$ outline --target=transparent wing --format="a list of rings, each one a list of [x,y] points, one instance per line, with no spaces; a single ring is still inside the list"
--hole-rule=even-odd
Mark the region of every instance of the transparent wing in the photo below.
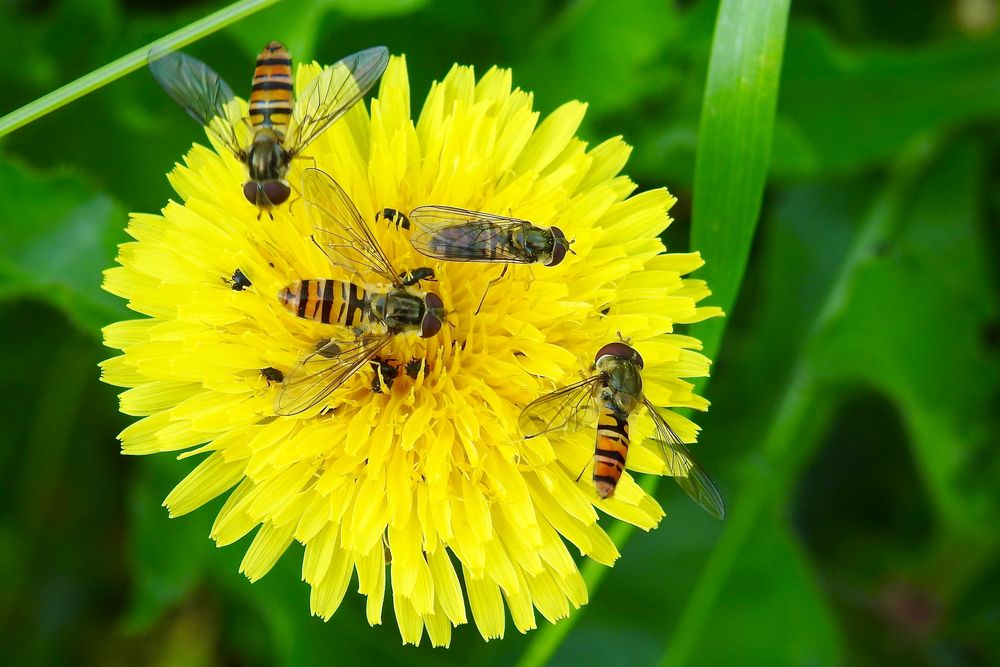
[[[572,430],[578,429],[583,422],[596,419],[596,404],[594,398],[595,389],[603,379],[599,374],[555,391],[536,400],[523,409],[519,418],[519,426],[524,436],[529,438],[568,427]]]
[[[410,221],[420,230],[411,237],[411,243],[416,250],[428,256],[445,260],[479,262],[531,263],[531,259],[519,248],[513,247],[509,241],[512,235],[520,233],[523,239],[523,232],[532,226],[528,221],[458,208],[442,206],[422,206],[413,210],[409,216]]]
[[[313,168],[305,169],[303,177],[303,193],[308,205],[314,216],[315,230],[314,240],[334,264],[340,265],[356,272],[373,271],[383,276],[387,281],[398,285],[400,281],[398,274],[354,204],[338,183],[323,171]]]
[[[376,336],[363,336],[354,341],[330,341],[306,357],[287,375],[275,400],[274,409],[276,414],[286,416],[297,414],[313,407],[325,399],[358,370],[367,364],[391,339],[391,334]]]
[[[325,68],[311,83],[295,105],[288,143],[290,153],[297,154],[331,124],[342,116],[369,91],[385,70],[389,59],[389,50],[381,46],[367,49],[348,56]]]
[[[179,52],[159,53],[154,50],[148,54],[148,65],[151,73],[164,91],[196,121],[207,129],[222,143],[241,160],[245,158],[245,147],[240,145],[234,124],[239,119],[232,119],[227,112],[227,104],[234,99],[234,93],[224,80],[202,61]],[[217,116],[223,119],[224,123],[212,123]]]
[[[656,430],[656,439],[660,446],[667,466],[675,482],[697,503],[716,518],[723,519],[726,513],[724,501],[718,488],[706,472],[696,463],[679,437],[659,413],[656,407],[644,398],[644,403],[654,423]]]

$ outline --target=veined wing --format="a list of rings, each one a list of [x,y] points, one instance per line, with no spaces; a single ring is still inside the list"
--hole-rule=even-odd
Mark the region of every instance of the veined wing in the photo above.
[[[526,439],[568,427],[574,430],[590,417],[596,420],[596,407],[594,391],[602,380],[602,376],[596,375],[548,394],[532,402],[522,410],[519,419],[519,426]]]
[[[391,339],[391,334],[375,336],[363,336],[353,341],[329,341],[306,357],[287,375],[275,400],[274,409],[276,414],[286,416],[298,414],[315,406],[329,396],[359,369],[367,364]]]
[[[384,277],[387,281],[399,285],[400,281],[398,274],[354,204],[340,185],[331,177],[320,169],[310,168],[305,170],[303,177],[303,191],[307,204],[314,215],[315,231],[314,240],[334,264],[340,265],[356,272],[373,271]]]
[[[648,399],[642,398],[656,429],[656,440],[660,445],[667,467],[675,482],[697,503],[716,518],[723,519],[726,513],[724,501],[718,488],[706,472],[696,463],[675,431],[669,426],[653,404]]]
[[[152,50],[148,56],[148,65],[151,73],[170,98],[183,108],[194,120],[207,129],[239,159],[245,161],[246,151],[237,138],[235,124],[241,120],[230,117],[226,106],[235,96],[228,84],[203,62],[180,52],[159,53]],[[224,122],[212,124],[215,117],[221,117]]]
[[[532,259],[525,254],[523,248],[514,247],[509,240],[518,237],[523,240],[525,231],[532,226],[528,221],[481,212],[446,206],[422,206],[413,210],[409,216],[410,221],[420,230],[411,237],[411,243],[416,250],[428,256],[444,260],[478,262],[531,263]]]
[[[389,59],[389,52],[386,47],[380,46],[363,50],[346,57],[327,67],[311,82],[295,105],[287,144],[292,155],[297,154],[331,124],[342,116],[369,91],[385,70]]]

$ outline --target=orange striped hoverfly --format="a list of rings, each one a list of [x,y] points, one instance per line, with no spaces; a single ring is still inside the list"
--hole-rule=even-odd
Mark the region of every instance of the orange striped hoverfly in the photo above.
[[[377,274],[391,286],[369,289],[350,282],[332,279],[312,279],[295,281],[281,290],[277,298],[295,316],[327,324],[337,324],[352,329],[357,337],[353,340],[326,340],[287,374],[275,402],[275,412],[280,415],[293,415],[317,405],[357,371],[377,356],[396,335],[411,333],[427,339],[437,334],[445,321],[444,304],[437,294],[416,289],[419,280],[433,279],[433,271],[426,269],[397,273],[354,204],[335,180],[321,170],[308,168],[303,175],[303,195],[316,224],[313,240],[334,265],[344,267],[358,275],[369,271]]]
[[[291,163],[309,143],[360,100],[381,76],[388,62],[388,49],[380,46],[357,52],[324,69],[310,84],[297,104],[293,104],[292,60],[288,52],[278,41],[271,41],[262,51],[256,61],[247,117],[234,117],[232,108],[227,105],[235,97],[231,88],[214,71],[201,61],[179,52],[149,55],[149,67],[153,76],[170,97],[235,155],[248,169],[249,179],[243,186],[244,197],[263,212],[286,201],[292,191],[286,177]],[[237,129],[242,122],[250,129],[250,146],[240,139]],[[222,117],[222,124],[212,122],[215,117]]]
[[[667,467],[676,482],[694,501],[711,514],[720,519],[725,516],[724,502],[718,489],[706,472],[695,462],[678,436],[659,413],[656,407],[643,395],[641,373],[644,361],[636,350],[624,342],[614,342],[605,345],[597,352],[593,366],[597,373],[581,381],[550,393],[526,406],[520,415],[519,426],[527,439],[567,427],[576,429],[586,421],[597,419],[597,434],[594,457],[593,482],[600,498],[611,498],[625,466],[629,446],[628,419],[643,404],[655,424],[655,439],[660,446]]]

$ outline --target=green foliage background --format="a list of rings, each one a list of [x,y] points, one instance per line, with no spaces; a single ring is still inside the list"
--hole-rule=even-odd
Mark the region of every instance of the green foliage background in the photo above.
[[[707,395],[713,402],[697,452],[726,494],[731,517],[716,524],[666,483],[656,492],[669,515],[654,533],[627,535],[622,558],[611,572],[588,567],[592,602],[568,622],[485,644],[471,625],[457,629],[451,650],[402,647],[388,607],[383,627],[367,628],[359,595],[349,595],[329,624],[310,617],[297,546],[257,585],[239,576],[240,545],[218,550],[206,536],[219,504],[170,521],[159,502],[194,463],[163,456],[138,460],[121,457],[114,437],[129,421],[117,413],[114,391],[97,381],[101,325],[129,315],[120,302],[99,290],[100,270],[111,265],[128,211],[157,211],[171,195],[164,173],[201,134],[141,70],[0,139],[0,356],[6,388],[0,407],[0,642],[9,664],[291,665],[366,660],[418,665],[510,664],[769,665],[987,665],[1000,663],[1000,302],[1000,34],[995,1],[810,0],[788,3],[734,0],[713,0],[478,3],[408,0],[286,0],[187,48],[235,84],[249,79],[251,60],[268,39],[282,39],[296,58],[329,61],[378,42],[407,55],[415,101],[454,63],[513,66],[515,84],[533,91],[543,112],[575,97],[591,104],[582,136],[595,142],[620,133],[636,148],[627,170],[643,189],[666,184],[680,199],[666,242],[675,250],[701,249],[710,263],[703,271],[730,315]],[[97,0],[17,0],[0,4],[0,41],[6,49],[2,114],[220,7],[200,2]],[[714,345],[724,332],[714,324],[695,331]]]

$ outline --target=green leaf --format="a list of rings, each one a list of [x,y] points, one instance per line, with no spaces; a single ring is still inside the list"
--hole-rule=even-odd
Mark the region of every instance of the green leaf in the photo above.
[[[49,303],[63,312],[85,332],[96,336],[103,325],[127,316],[121,300],[101,290],[101,272],[112,264],[116,243],[125,239],[123,231],[125,212],[109,197],[94,192],[79,178],[70,173],[43,176],[7,162],[0,162],[0,180],[5,183],[7,193],[0,201],[0,217],[5,223],[0,229],[0,296],[33,296]]]
[[[667,44],[677,39],[680,26],[678,10],[669,3],[653,0],[636,0],[628,3],[584,2],[571,5],[546,27],[537,40],[534,49],[526,53],[515,69],[518,84],[536,93],[540,108],[551,109],[569,99],[581,99],[590,105],[589,115],[596,117],[630,108],[637,100],[656,90],[661,90],[670,74],[670,67],[654,67],[654,61]],[[657,25],[657,30],[644,30],[648,25]]]
[[[984,325],[998,310],[981,269],[984,264],[976,231],[976,203],[980,196],[979,157],[967,144],[947,153],[924,179],[919,178],[935,144],[921,145],[902,159],[898,170],[870,209],[819,308],[810,308],[814,320],[801,340],[803,349],[790,371],[782,392],[771,403],[775,408],[761,417],[769,424],[742,493],[734,500],[734,511],[708,561],[673,636],[663,665],[684,664],[712,643],[703,630],[740,596],[729,594],[732,581],[743,569],[757,527],[768,508],[782,506],[794,473],[819,442],[821,415],[834,409],[839,396],[822,390],[830,384],[880,388],[898,403],[914,437],[916,459],[943,520],[958,529],[981,534],[989,523],[973,511],[975,494],[957,492],[972,453],[990,442],[976,424],[990,424],[989,396],[998,394],[998,373],[991,368],[976,340]],[[825,255],[829,227],[817,226],[815,217],[803,214],[794,224],[805,262],[773,267],[793,294],[800,280],[808,278],[809,258]],[[772,254],[777,262],[794,255],[791,244]],[[765,357],[772,342],[761,335],[755,348]],[[952,270],[958,262],[966,269],[959,279]],[[941,235],[941,220],[949,220],[948,234]],[[766,381],[760,373],[742,381]],[[752,438],[754,432],[733,431]],[[979,367],[980,378],[970,383]]]
[[[174,609],[208,578],[208,561],[221,557],[209,536],[214,513],[221,505],[221,501],[216,501],[196,512],[177,519],[170,519],[162,505],[163,500],[174,486],[197,464],[197,460],[178,461],[168,456],[156,456],[137,461],[133,467],[135,474],[129,491],[130,557],[133,583],[124,628],[129,633],[145,633],[167,613]]]
[[[994,118],[1000,109],[1000,38],[971,41],[953,40],[916,49],[867,48],[863,50],[837,43],[822,26],[799,26],[789,33],[779,109],[782,130],[775,139],[773,174],[784,177],[804,177],[823,172],[843,172],[890,159],[919,134],[973,120]]]
[[[948,524],[975,532],[982,526],[985,511],[995,515],[1000,506],[986,507],[993,493],[979,463],[996,440],[991,428],[1000,389],[1000,368],[991,361],[994,353],[983,344],[983,331],[1000,313],[1000,304],[993,292],[984,251],[988,239],[980,238],[978,208],[982,190],[983,158],[981,151],[966,142],[949,151],[916,190],[916,195],[896,231],[877,248],[877,254],[861,267],[847,294],[844,307],[816,343],[814,367],[820,381],[863,383],[878,389],[896,402],[915,446],[915,457],[936,508]],[[885,317],[887,304],[891,304],[891,317]]]
[[[718,606],[709,621],[714,638],[699,643],[697,651],[683,664],[696,665],[842,665],[841,644],[836,623],[812,574],[808,563],[783,520],[782,513],[775,511],[767,514],[756,524],[748,541],[754,546],[742,554],[739,565],[726,585],[726,604]],[[780,637],[775,634],[775,628],[780,628]]]

